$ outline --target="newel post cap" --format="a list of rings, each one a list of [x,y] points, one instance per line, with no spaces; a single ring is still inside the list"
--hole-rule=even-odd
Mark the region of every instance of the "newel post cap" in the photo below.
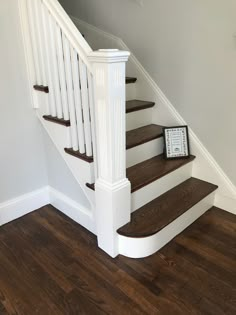
[[[99,50],[90,52],[88,55],[89,60],[93,63],[114,63],[127,62],[130,55],[130,52],[116,49],[101,49]]]

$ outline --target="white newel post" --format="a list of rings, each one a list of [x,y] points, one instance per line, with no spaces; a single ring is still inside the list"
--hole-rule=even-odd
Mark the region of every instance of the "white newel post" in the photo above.
[[[118,242],[117,229],[130,221],[131,207],[131,188],[130,183],[126,177],[126,137],[125,74],[126,63],[130,54],[129,52],[116,50],[101,50],[90,53],[89,58],[93,65],[94,83],[94,108],[96,143],[97,169],[98,177],[95,184],[96,206],[96,219],[98,243],[99,247],[113,257],[118,256]]]

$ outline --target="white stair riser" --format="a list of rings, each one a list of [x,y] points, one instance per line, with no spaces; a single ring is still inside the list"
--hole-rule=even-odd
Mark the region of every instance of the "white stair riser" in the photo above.
[[[129,83],[131,84],[126,84],[126,98],[127,102],[128,100],[132,100],[135,99],[136,93],[136,84],[134,83]]]
[[[131,209],[132,212],[138,209],[171,189],[183,182],[191,177],[192,173],[192,163],[194,162],[191,162],[166,175],[161,178],[142,188],[132,193],[131,201],[132,203]]]
[[[151,107],[150,109],[146,109],[138,111],[133,112],[126,114],[126,131],[128,131],[142,127],[148,125],[152,123],[152,113],[153,109]]]
[[[141,258],[149,256],[153,254],[164,246],[185,229],[195,221],[201,216],[209,209],[213,206],[215,193],[212,193],[175,220],[167,226],[157,233],[149,237],[139,238],[132,238],[119,235],[119,253],[125,256],[132,258]]]
[[[126,167],[129,167],[149,159],[155,156],[163,153],[163,137],[156,139],[130,149],[126,151],[126,163],[127,163]]]

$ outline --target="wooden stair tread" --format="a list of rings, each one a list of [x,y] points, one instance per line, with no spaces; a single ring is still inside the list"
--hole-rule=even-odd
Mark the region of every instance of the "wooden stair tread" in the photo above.
[[[82,154],[78,151],[74,151],[73,148],[65,148],[65,150],[64,148],[65,152],[73,156],[81,159],[89,163],[92,163],[93,162],[93,158],[92,156],[90,157],[85,154]]]
[[[150,125],[133,130],[126,132],[126,139],[127,143],[126,145],[126,149],[129,149],[139,145],[163,136],[162,126],[156,125],[152,124],[154,125]],[[93,157],[88,157],[85,155],[80,153],[79,151],[75,151],[71,148],[69,149],[65,149],[65,152],[90,163],[93,162]],[[47,120],[51,120],[51,117],[50,119]]]
[[[152,102],[151,102],[136,100],[132,100],[130,101],[126,101],[126,113],[128,113],[144,109],[152,107],[156,104]],[[70,120],[59,119],[59,118],[51,116],[52,115],[44,115],[43,118],[48,121],[66,126],[70,126]],[[41,92],[46,87],[40,87],[39,85],[38,89],[42,88]]]
[[[38,85],[34,85],[33,88],[37,91],[47,93],[49,93],[49,89],[48,86]]]
[[[139,100],[134,99],[126,102],[126,113],[130,113],[133,112],[150,108],[151,108],[156,104],[153,102],[151,102]]]
[[[190,178],[184,182],[137,210],[131,215],[131,222],[122,227],[118,231],[119,234],[124,236],[136,238],[154,235],[176,219],[211,193],[217,189],[217,186],[195,178]]]
[[[133,77],[126,77],[126,84],[128,84],[135,83],[137,80],[137,78]]]
[[[51,116],[52,115],[44,115],[43,118],[48,121],[62,125],[68,127],[70,126],[70,120],[59,119],[59,118]]]
[[[194,156],[190,156],[189,158],[173,160],[165,160],[163,155],[159,155],[152,158],[128,168],[126,172],[127,176],[131,183],[131,191],[132,193],[159,179],[164,176],[189,163],[193,161],[195,158]],[[87,187],[94,190],[94,184],[86,184]]]
[[[126,149],[130,149],[137,146],[145,143],[163,136],[163,126],[155,125],[156,124],[152,124],[132,130],[128,131],[126,134]]]
[[[196,158],[193,156],[188,157],[190,158],[171,160],[166,160],[163,155],[159,155],[147,160],[142,162],[131,167],[127,169],[127,177],[131,183],[131,191],[134,192],[170,173],[183,166],[193,161]]]

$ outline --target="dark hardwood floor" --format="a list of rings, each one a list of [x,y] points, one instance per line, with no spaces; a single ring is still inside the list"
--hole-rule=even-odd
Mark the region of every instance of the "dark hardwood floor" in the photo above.
[[[187,314],[210,314],[214,315],[227,314],[236,314],[236,217],[217,208],[213,208],[186,230],[156,254],[148,258],[134,260],[120,256],[113,260],[97,248],[95,237],[84,229],[57,211],[52,206],[47,206],[22,218],[0,228],[0,314],[41,315],[77,315],[115,314],[119,315],[154,314],[170,315]]]

